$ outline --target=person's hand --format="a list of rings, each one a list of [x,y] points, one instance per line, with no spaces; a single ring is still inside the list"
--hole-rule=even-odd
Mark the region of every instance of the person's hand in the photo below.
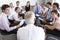
[[[45,25],[45,27],[48,27],[48,25]]]
[[[45,23],[48,23],[44,20],[41,20]]]
[[[15,26],[18,28],[21,26],[19,25]]]
[[[20,20],[24,18],[20,17],[19,16]]]

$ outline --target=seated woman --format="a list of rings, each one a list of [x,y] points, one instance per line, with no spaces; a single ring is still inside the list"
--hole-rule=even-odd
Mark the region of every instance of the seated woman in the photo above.
[[[44,28],[39,27],[34,25],[35,20],[35,16],[33,12],[30,11],[26,13],[25,16],[25,21],[27,25],[21,28],[19,28],[19,30],[17,32],[17,40],[45,40],[45,33],[43,29]]]
[[[51,13],[52,18],[54,19],[54,23],[53,26],[47,25],[45,25],[47,28],[46,32],[49,34],[56,35],[54,36],[59,36],[60,38],[60,17],[57,16],[59,15],[57,11],[58,10],[53,10]]]
[[[30,5],[30,1],[27,1],[27,3],[25,7],[26,12],[30,11],[31,6]]]

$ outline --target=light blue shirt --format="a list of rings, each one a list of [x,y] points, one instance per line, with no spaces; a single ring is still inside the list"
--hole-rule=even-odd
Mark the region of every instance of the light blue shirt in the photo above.
[[[38,6],[35,6],[34,9],[34,13],[37,14],[37,12],[40,13],[42,13],[42,8],[39,4]],[[38,7],[38,11],[37,9]]]
[[[51,13],[52,9],[48,9],[47,13],[46,14],[48,20],[51,16]]]

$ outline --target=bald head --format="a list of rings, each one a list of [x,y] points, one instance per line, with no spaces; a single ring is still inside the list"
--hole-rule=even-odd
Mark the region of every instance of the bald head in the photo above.
[[[28,12],[26,12],[25,17],[26,18],[30,18],[32,16],[32,12],[30,11]]]
[[[10,3],[9,6],[12,7],[13,7],[13,3]]]
[[[40,2],[36,1],[36,5],[39,5],[39,3]]]
[[[26,23],[29,24],[31,23],[34,24],[35,15],[34,14],[32,11],[28,11],[27,13],[26,11],[25,17]]]

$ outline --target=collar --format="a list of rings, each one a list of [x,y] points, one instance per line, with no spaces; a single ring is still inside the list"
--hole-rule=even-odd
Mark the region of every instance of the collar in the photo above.
[[[30,27],[35,27],[35,25],[33,24],[28,24],[25,26]]]
[[[4,16],[8,16],[8,14],[2,13]]]

